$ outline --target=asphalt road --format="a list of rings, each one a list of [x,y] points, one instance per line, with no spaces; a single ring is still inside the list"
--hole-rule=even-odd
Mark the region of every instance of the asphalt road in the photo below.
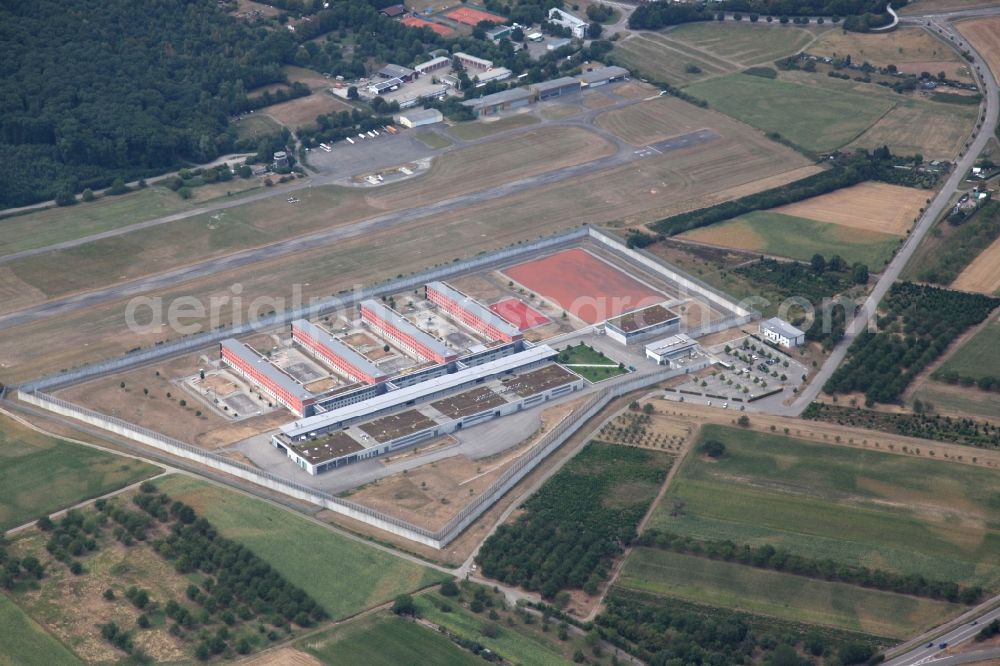
[[[938,27],[948,35],[956,37],[954,43],[960,49],[971,51],[974,61],[974,69],[985,89],[986,118],[971,145],[957,162],[951,175],[926,210],[895,256],[880,277],[858,315],[848,325],[844,337],[833,350],[816,376],[791,405],[774,412],[779,414],[797,416],[818,397],[824,385],[843,361],[851,343],[870,323],[874,323],[878,305],[898,278],[920,243],[936,221],[949,206],[952,197],[960,188],[965,176],[992,136],[1000,114],[1000,101],[998,97],[998,85],[983,59],[954,29],[945,18],[907,17],[905,23],[932,24],[932,30],[936,35]],[[987,14],[1000,14],[1000,8],[981,10]],[[969,12],[954,12],[946,16],[957,14],[968,16]]]
[[[993,648],[986,650],[951,656],[943,655],[944,649],[938,646],[944,642],[949,646],[954,646],[972,639],[982,628],[986,624],[995,619],[1000,619],[1000,606],[978,617],[975,625],[968,622],[961,624],[950,631],[931,640],[927,639],[904,654],[884,662],[886,666],[916,666],[924,664],[953,664],[974,663],[984,659],[1000,657],[1000,648]],[[932,643],[932,647],[926,646]]]
[[[64,315],[77,309],[94,306],[156,290],[169,288],[183,282],[329,245],[341,241],[394,228],[410,222],[477,205],[633,162],[655,154],[690,147],[720,138],[716,132],[702,130],[659,142],[649,149],[636,149],[626,144],[610,156],[425,205],[383,215],[346,225],[215,258],[107,287],[45,302],[36,306],[0,316],[0,330],[30,323],[51,316]],[[243,198],[239,203],[254,199]]]

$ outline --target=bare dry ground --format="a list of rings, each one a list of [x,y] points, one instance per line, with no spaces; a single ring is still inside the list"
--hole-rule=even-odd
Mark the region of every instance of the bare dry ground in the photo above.
[[[840,30],[832,30],[825,33],[815,42],[808,47],[811,54],[830,57],[851,55],[852,59],[857,62],[867,61],[874,65],[885,66],[891,64],[930,62],[961,62],[959,55],[946,45],[920,28],[903,28],[884,34],[847,32]],[[933,70],[934,75],[940,70]]]
[[[910,74],[919,75],[923,72],[927,72],[935,76],[940,72],[945,72],[947,78],[952,79],[971,79],[971,74],[968,65],[962,62],[952,61],[920,61],[901,63],[897,67],[900,72]]]
[[[236,662],[245,666],[322,666],[322,662],[310,654],[292,647],[282,647]]]
[[[963,9],[967,9],[991,7],[995,6],[994,0],[916,0],[911,2],[899,12],[902,15],[919,14],[925,12],[936,12],[951,11]]]
[[[416,221],[395,229],[196,280],[156,294],[166,303],[181,295],[202,298],[232,296],[231,286],[241,284],[243,305],[258,297],[270,297],[275,307],[288,307],[293,284],[302,286],[303,297],[326,296],[342,289],[447,262],[586,223],[643,224],[675,213],[720,202],[802,178],[819,170],[802,156],[721,115],[705,110],[706,123],[724,135],[721,139],[479,205]],[[194,250],[208,245],[221,254],[234,248],[222,242],[233,235],[242,244],[257,244],[276,233],[330,224],[334,209],[336,222],[370,216],[380,194],[314,190],[303,193],[294,218],[288,216],[288,206],[280,196],[248,207],[239,216],[228,210],[231,236],[206,232],[206,220],[165,225],[162,233],[144,232],[144,238],[113,243],[99,261],[87,252],[57,262],[43,256],[28,272],[60,293],[80,278],[102,283],[176,265],[178,256],[190,261]],[[53,319],[0,331],[0,380],[25,379],[176,337],[160,329],[136,333],[124,326],[126,301],[84,309]],[[468,189],[468,185],[440,179],[422,181],[424,188],[408,198],[387,187],[385,197],[401,197],[408,207],[439,198],[448,191]],[[231,302],[220,309],[219,324],[230,321],[232,316]],[[241,235],[259,226],[269,232],[246,239]],[[404,186],[420,189],[417,179]],[[401,240],[407,245],[405,254],[398,251]]]
[[[995,78],[1000,78],[1000,17],[989,17],[960,22],[955,25],[961,34],[966,38],[985,60]]]
[[[351,105],[328,93],[323,90],[316,90],[311,95],[284,102],[266,107],[258,113],[265,113],[278,122],[294,130],[295,129],[307,125],[315,124],[317,116],[334,112],[346,111],[350,112],[353,108]]]
[[[712,120],[707,116],[706,111],[671,97],[658,97],[658,98],[600,114],[595,120],[596,125],[635,146],[642,146],[706,128]]]
[[[966,291],[977,292],[989,295],[995,294],[1000,288],[1000,239],[997,239],[978,255],[959,275],[952,284],[951,288]]]
[[[867,182],[839,190],[810,199],[776,208],[774,212],[870,231],[900,235],[906,234],[928,198],[928,193],[917,189],[875,182]]]

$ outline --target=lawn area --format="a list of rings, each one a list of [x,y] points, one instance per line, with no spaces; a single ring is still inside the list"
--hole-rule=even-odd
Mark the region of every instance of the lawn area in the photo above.
[[[313,654],[326,666],[354,666],[358,664],[369,666],[393,666],[411,662],[415,655],[419,655],[422,663],[446,666],[474,666],[483,664],[483,660],[460,648],[444,636],[429,628],[393,615],[382,613],[345,624],[309,637],[298,644],[299,648]]]
[[[133,224],[190,208],[190,204],[181,199],[177,194],[165,188],[150,187],[127,195],[103,197],[93,202],[79,204],[69,207],[56,207],[23,215],[0,219],[0,256],[53,244]]]
[[[583,343],[570,347],[568,347],[559,353],[558,362],[593,383],[628,373],[627,369],[621,367],[619,362],[609,358],[603,352],[594,349]]]
[[[430,148],[435,149],[441,149],[453,145],[453,141],[439,133],[430,131],[418,132],[414,135],[416,139]]]
[[[943,580],[995,590],[1000,582],[1000,564],[994,556],[1000,547],[1000,473],[944,461],[817,444],[778,435],[759,433],[715,425],[703,426],[699,438],[723,441],[727,454],[717,463],[689,455],[651,521],[652,528],[703,539],[730,539],[740,544],[780,546],[798,555]],[[679,516],[670,516],[674,498],[685,502]]]
[[[99,496],[160,473],[160,468],[129,458],[121,457],[41,434],[6,417],[0,416],[0,532],[88,499]]]
[[[835,93],[810,86],[740,74],[736,74],[690,85],[685,88],[685,92],[708,101],[711,107],[766,132],[775,132],[794,144],[809,151],[824,152],[835,150],[855,140],[894,106],[892,102],[878,96],[840,91]]]
[[[727,22],[723,24],[714,22],[681,24],[668,32],[670,39],[683,42],[746,66],[769,64],[779,58],[797,53],[813,40],[813,30],[789,25],[750,25],[746,23]],[[824,28],[814,28],[820,32]]]
[[[854,631],[887,638],[906,638],[961,610],[959,605],[755,568],[739,564],[649,548],[637,548],[630,555],[617,583],[624,587],[708,605],[743,610],[788,620]]]
[[[471,140],[486,137],[507,130],[535,124],[540,122],[538,118],[532,115],[520,114],[521,115],[510,116],[493,121],[474,121],[461,123],[451,126],[448,131],[457,138],[464,140]]]
[[[660,80],[665,80],[674,85],[681,85],[704,79],[710,76],[718,76],[737,71],[737,66],[658,33],[647,32],[635,34],[624,40],[615,43],[613,53],[617,61],[635,72]]]
[[[268,134],[280,133],[282,129],[282,125],[272,118],[264,113],[257,113],[243,116],[233,123],[237,130],[237,135],[238,139],[256,138]]]
[[[465,607],[447,599],[436,592],[416,596],[415,600],[420,616],[453,632],[467,639],[476,641],[513,663],[527,665],[549,666],[566,665],[567,659],[554,646],[539,638],[500,623],[499,634],[494,638],[485,637],[480,630],[487,619],[487,613],[477,614]],[[448,612],[442,611],[439,607],[443,602],[452,607]]]
[[[271,504],[187,476],[173,475],[157,483],[169,495],[190,505],[213,524],[221,534],[250,548],[292,583],[307,590],[337,620],[391,599],[399,594],[413,591],[448,578],[446,574],[418,565],[345,537]]]
[[[0,666],[44,666],[82,664],[81,660],[67,648],[33,621],[12,601],[4,594],[0,592]]]
[[[1000,320],[994,320],[988,324],[950,356],[940,368],[940,372],[954,372],[963,377],[969,377],[976,379],[983,377],[1000,377]]]
[[[755,211],[729,221],[685,232],[679,238],[725,247],[809,261],[816,252],[828,258],[838,253],[849,265],[859,261],[867,265],[874,271],[881,270],[891,258],[894,250],[899,244],[900,238],[895,235],[860,229],[767,211]]]

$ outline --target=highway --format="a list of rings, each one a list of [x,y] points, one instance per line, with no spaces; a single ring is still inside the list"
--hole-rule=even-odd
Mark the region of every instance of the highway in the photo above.
[[[958,48],[969,51],[973,57],[973,68],[984,90],[986,120],[982,124],[983,129],[976,131],[971,145],[957,161],[951,174],[927,208],[902,246],[881,275],[858,315],[847,326],[844,337],[834,348],[815,377],[792,404],[775,411],[784,415],[798,416],[818,397],[823,387],[843,361],[852,342],[870,323],[874,323],[878,305],[895,282],[923,239],[936,221],[949,206],[952,198],[962,185],[965,176],[992,136],[1000,114],[1000,102],[997,82],[981,56],[955,30],[946,17],[955,15],[968,16],[970,12],[954,12],[949,14],[902,18],[903,23],[931,24],[931,32],[938,35],[937,28],[947,35],[956,37],[953,43]],[[1000,14],[1000,8],[979,11],[988,14]]]
[[[1000,606],[976,618],[974,625],[971,620],[958,625],[946,633],[938,636],[918,638],[919,643],[905,653],[884,662],[886,666],[916,666],[926,664],[938,665],[972,663],[991,658],[1000,658],[1000,648],[992,648],[982,651],[971,652],[961,655],[951,655],[943,654],[947,648],[938,647],[943,643],[949,646],[954,646],[970,640],[988,623],[995,619],[1000,619]]]

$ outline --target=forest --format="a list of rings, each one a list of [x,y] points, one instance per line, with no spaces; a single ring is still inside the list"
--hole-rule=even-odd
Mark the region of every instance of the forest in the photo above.
[[[476,559],[484,574],[499,581],[539,591],[549,600],[564,589],[583,589],[589,594],[596,593],[598,584],[607,578],[613,560],[636,536],[636,527],[666,476],[672,459],[660,453],[593,441],[544,485],[524,506],[525,511],[514,523],[502,525],[484,543]],[[644,488],[650,492],[623,497],[624,489]]]
[[[721,0],[710,8],[705,4],[647,3],[640,5],[630,18],[629,25],[632,29],[655,29],[688,22],[714,20],[717,11],[744,13],[761,16],[814,16],[851,17],[850,27],[845,20],[845,28],[864,30],[881,24],[884,13],[884,3],[879,0]],[[895,10],[906,5],[906,0],[900,0],[893,3]]]
[[[941,355],[949,345],[968,328],[982,322],[999,303],[1000,299],[910,283],[896,283],[882,304],[877,319],[877,331],[864,330],[849,349],[847,358],[823,387],[828,394],[861,392],[865,394],[867,405],[896,402],[915,376]]]

